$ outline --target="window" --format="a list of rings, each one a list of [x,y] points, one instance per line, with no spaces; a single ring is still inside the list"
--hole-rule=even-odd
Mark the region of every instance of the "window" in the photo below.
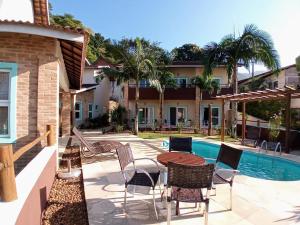
[[[8,63],[0,62],[0,143],[12,143],[16,141],[16,98],[17,68],[17,64],[13,63]]]
[[[218,78],[214,77],[213,80],[218,83],[219,87],[221,87],[221,78]]]
[[[0,71],[0,135],[3,136],[7,136],[9,133],[8,126],[9,122],[9,87],[10,89],[9,71]]]
[[[81,102],[76,102],[75,105],[75,119],[77,120],[81,120],[82,118],[82,106]]]
[[[152,124],[154,121],[154,108],[152,107],[146,107],[144,108],[140,108],[139,111],[139,123],[142,124]]]
[[[179,122],[184,123],[186,122],[187,118],[187,107],[170,107],[169,110],[169,117],[170,125],[175,126],[176,124],[177,126]]]
[[[98,105],[96,103],[95,107],[95,111],[99,112],[98,111]]]
[[[187,87],[187,78],[175,78],[177,83],[178,87],[184,88]]]
[[[219,126],[219,117],[220,113],[219,111],[219,107],[212,107],[212,125],[215,126]],[[209,109],[206,105],[206,107],[204,107],[203,111],[203,115],[202,126],[208,126],[209,122]]]
[[[91,119],[93,118],[93,105],[91,102],[88,106],[88,118]]]
[[[141,80],[139,84],[141,88],[145,88],[150,86],[150,84],[148,80]]]

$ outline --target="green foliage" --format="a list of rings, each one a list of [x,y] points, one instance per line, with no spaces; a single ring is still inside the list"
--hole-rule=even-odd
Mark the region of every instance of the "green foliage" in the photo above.
[[[117,133],[121,133],[124,129],[124,126],[122,125],[118,125],[120,124],[116,125],[116,128],[115,129]]]
[[[276,141],[276,140],[280,133],[281,118],[280,114],[275,114],[270,118],[269,123],[269,137],[271,141]]]
[[[272,100],[270,101],[266,101],[252,102],[248,102],[246,108],[246,113],[253,116],[257,117],[261,119],[266,120],[268,121],[273,115],[278,113],[282,111],[286,108],[286,102],[284,101],[276,100]],[[241,104],[239,104],[239,109],[241,112]]]
[[[195,44],[185,44],[180,47],[176,48],[173,49],[171,53],[174,61],[201,61],[202,59],[202,55],[201,48]]]
[[[59,15],[54,15],[50,12],[50,23],[55,25],[59,25],[65,27],[67,26],[71,28],[80,28],[88,30],[90,34],[90,39],[87,48],[87,59],[92,63],[97,60],[99,56],[103,56],[103,58],[106,54],[106,46],[111,44],[111,43],[110,39],[105,39],[101,34],[97,33],[94,34],[92,30],[86,27],[80,20],[76,19],[73,15],[69,14]],[[50,6],[52,8],[51,3]]]
[[[160,67],[160,68],[155,69],[153,74],[152,75],[149,80],[150,86],[155,88],[158,92],[162,94],[167,87],[170,88],[175,88],[177,87],[177,83],[174,75],[172,72],[168,71],[168,69],[164,67]]]
[[[114,109],[111,113],[111,122],[118,125],[123,125],[127,122],[125,120],[127,112],[125,107],[124,107],[120,105],[118,107]]]
[[[214,91],[218,91],[220,88],[220,87],[219,83],[215,80],[214,80],[212,76],[198,76],[192,79],[192,83],[198,87],[199,87],[201,92],[206,91],[208,91],[211,95]]]
[[[104,114],[92,119],[86,119],[86,121],[79,127],[82,129],[94,129],[98,128],[107,127],[109,124],[109,115],[106,113]]]
[[[218,65],[223,64],[226,66],[227,73],[229,81],[231,78],[236,81],[237,77],[236,70],[238,64],[242,64],[247,68],[249,68],[249,63],[253,61],[257,63],[261,63],[271,70],[276,71],[280,68],[280,62],[278,52],[275,50],[273,42],[270,35],[264,31],[260,30],[255,25],[251,24],[245,26],[243,33],[238,37],[233,34],[228,35],[223,38],[220,43],[213,42],[205,46],[204,51],[205,65],[204,74],[208,75],[212,75],[212,69]]]

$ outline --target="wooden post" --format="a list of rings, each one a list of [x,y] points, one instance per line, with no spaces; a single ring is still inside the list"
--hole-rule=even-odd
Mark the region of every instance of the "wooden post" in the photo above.
[[[50,131],[50,133],[47,137],[47,146],[51,146],[55,144],[55,140],[54,127],[53,125],[47,125],[47,131]]]
[[[9,202],[17,199],[17,194],[15,178],[14,164],[13,157],[13,149],[11,144],[0,144],[0,163],[2,164],[2,168],[0,171],[0,194],[1,200],[5,202]]]
[[[290,111],[291,105],[291,94],[288,94],[287,97],[286,115],[286,125],[285,142],[285,149],[286,153],[289,153],[290,152],[289,133],[290,135],[290,119],[291,115]]]
[[[259,130],[259,141],[261,137],[261,129],[260,124],[260,120],[257,120],[257,126]]]
[[[222,99],[222,115],[221,130],[221,141],[224,142],[225,138],[225,101],[226,100]]]
[[[208,136],[211,136],[212,134],[212,105],[211,104],[208,105],[209,107],[208,106],[209,110],[209,117],[208,132]]]
[[[246,123],[246,103],[244,100],[242,103],[242,141],[243,143],[245,139]]]

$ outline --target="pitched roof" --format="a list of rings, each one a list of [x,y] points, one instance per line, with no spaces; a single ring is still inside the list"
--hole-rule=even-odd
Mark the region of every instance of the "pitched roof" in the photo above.
[[[35,35],[50,37],[55,38],[59,40],[64,61],[66,70],[69,80],[70,84],[70,88],[80,89],[82,81],[82,76],[84,67],[86,52],[86,48],[89,38],[89,34],[83,29],[73,29],[69,27],[62,27],[62,26],[32,23],[28,22],[2,20],[4,21],[0,21],[0,32],[27,33]]]
[[[254,78],[266,78],[273,75],[274,73],[275,75],[275,72],[271,70],[260,74],[255,75]],[[286,67],[281,67],[279,70],[279,72],[283,70],[290,69],[288,68],[294,67],[297,65],[295,64],[291,64],[293,65],[284,66]],[[244,79],[237,82],[240,84],[246,83],[252,79],[252,77],[251,77]]]
[[[86,65],[86,68],[92,69],[96,69],[106,67],[113,67],[117,66],[113,64],[108,62],[109,61],[103,58],[104,57],[99,57],[95,62],[90,65]]]

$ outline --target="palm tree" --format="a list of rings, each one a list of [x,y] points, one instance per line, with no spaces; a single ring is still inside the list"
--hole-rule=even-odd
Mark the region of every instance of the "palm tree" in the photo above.
[[[163,111],[164,93],[166,88],[175,88],[177,87],[177,83],[173,73],[172,73],[169,71],[164,67],[163,68],[159,68],[155,70],[155,73],[154,73],[152,78],[150,79],[149,80],[150,86],[155,88],[159,93],[160,97],[160,110],[159,114],[160,126],[160,130],[162,130],[163,118]]]
[[[122,65],[121,69],[115,68],[104,68],[103,71],[106,75],[113,77],[116,79],[118,85],[124,82],[127,82],[131,80],[135,80],[135,117],[134,132],[137,136],[138,132],[138,125],[139,123],[138,118],[139,86],[139,81],[146,79],[153,73],[153,64],[149,57],[145,54],[143,46],[139,38],[136,38],[132,45],[125,46],[117,43],[108,47],[108,51],[113,55],[116,62]]]
[[[237,72],[238,66],[242,65],[249,69],[250,62],[254,61],[258,63],[262,63],[264,65],[269,69],[273,71],[277,71],[280,67],[280,62],[278,52],[275,50],[273,42],[270,35],[266,32],[257,28],[255,25],[251,24],[245,26],[243,33],[238,37],[233,34],[228,35],[223,38],[220,43],[213,42],[204,47],[203,55],[204,53],[205,63],[204,74],[211,75],[213,68],[219,65],[225,65],[227,73],[228,78],[233,88],[234,93],[238,93],[238,85]],[[233,111],[236,119],[237,109],[237,104],[235,103],[233,107]]]
[[[220,87],[219,83],[210,76],[202,75],[203,76],[198,76],[192,79],[192,84],[193,84],[200,89],[200,106],[202,99],[202,95],[204,91],[206,91],[210,94],[211,94],[215,91],[217,91],[221,88]],[[201,122],[200,123],[201,125]]]

